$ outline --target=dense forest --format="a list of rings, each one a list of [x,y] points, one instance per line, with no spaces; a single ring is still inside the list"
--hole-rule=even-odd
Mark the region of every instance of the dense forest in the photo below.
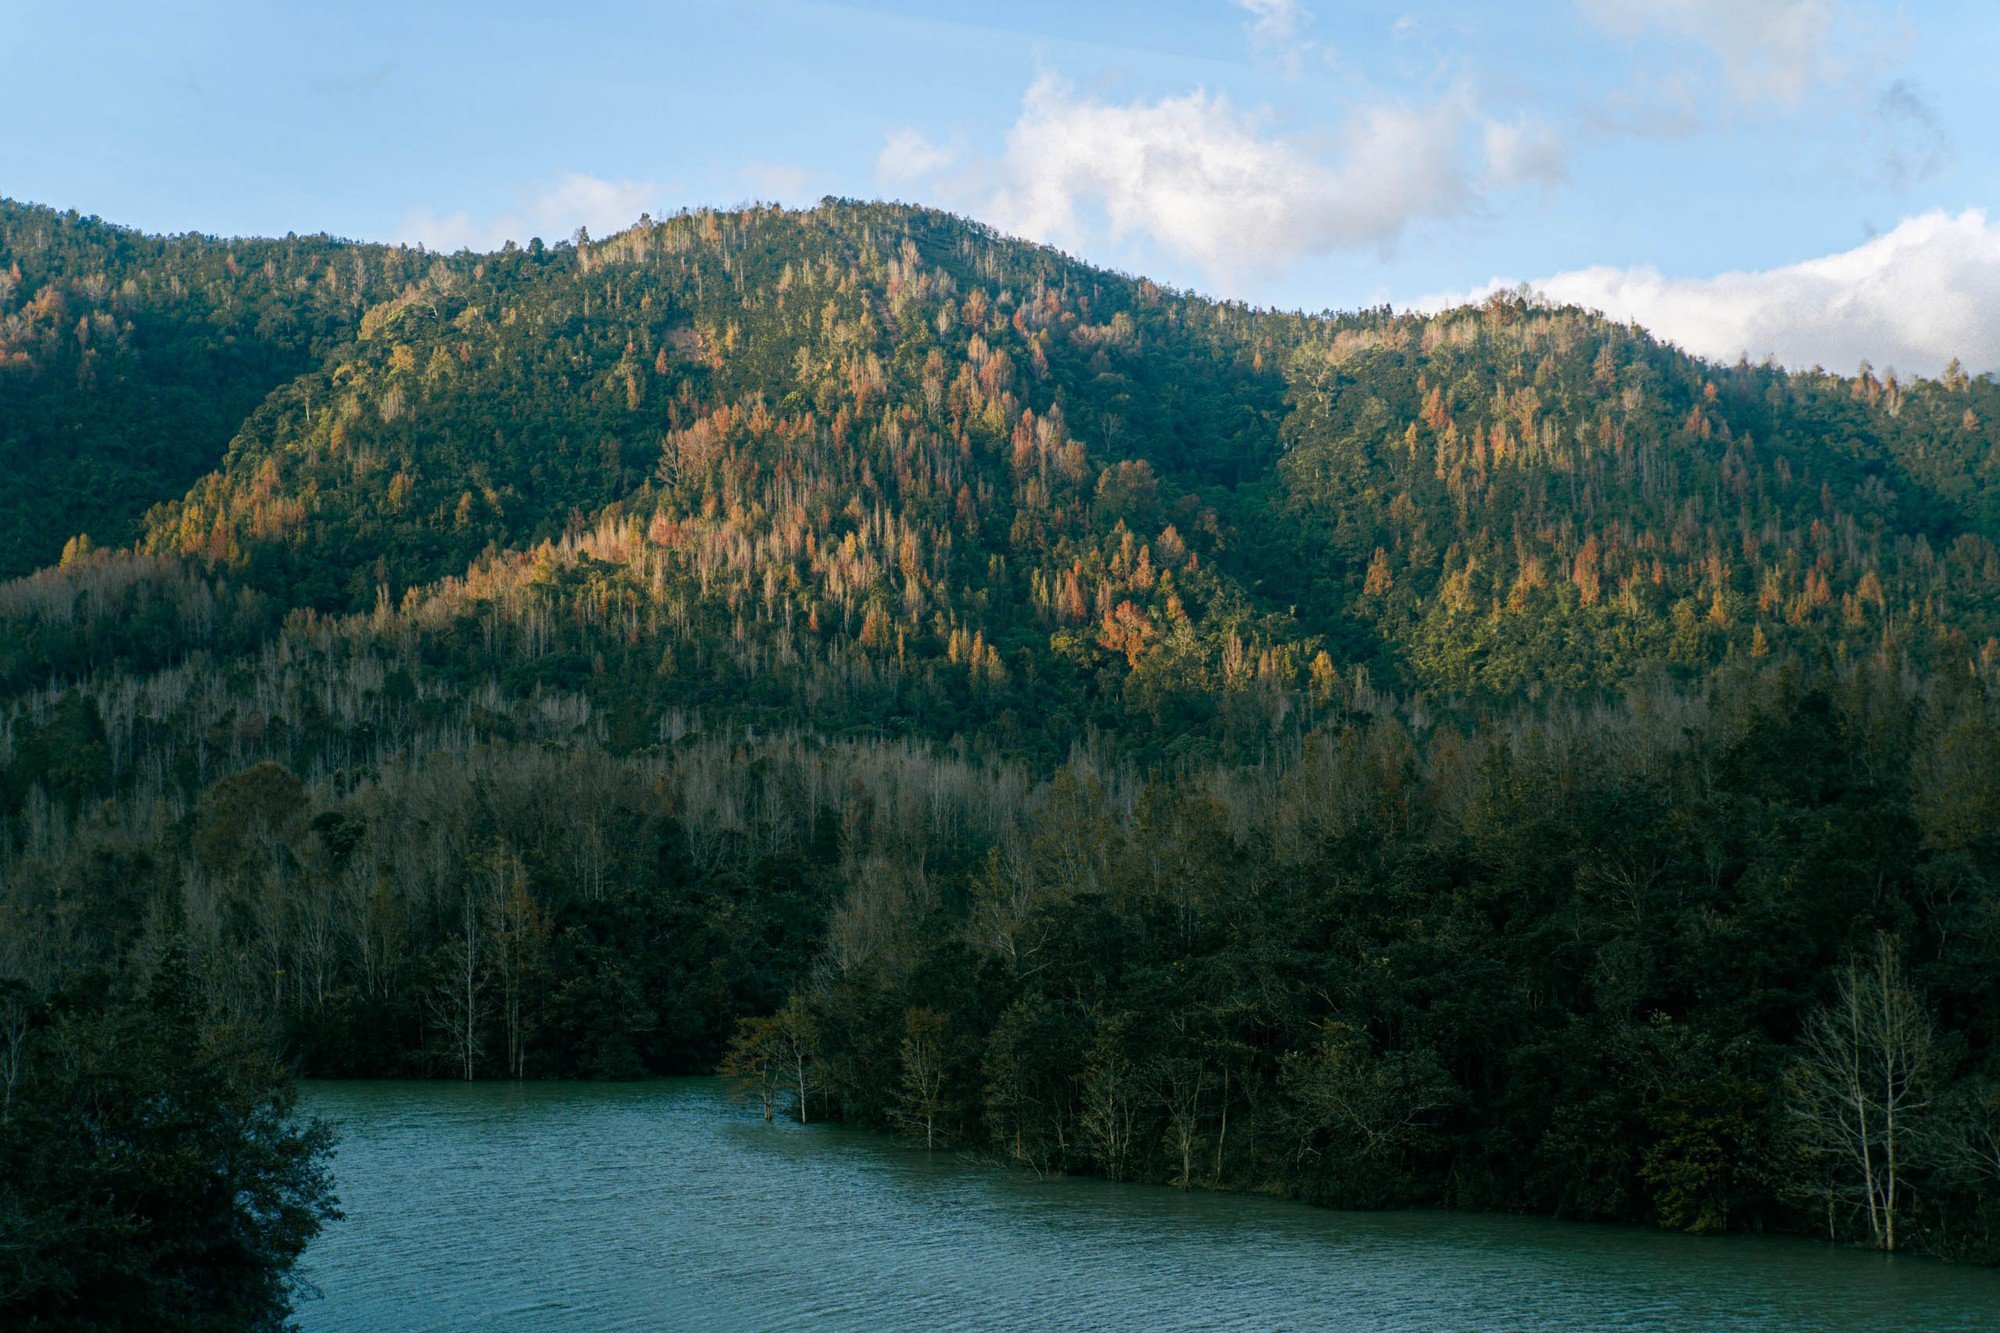
[[[1165,290],[925,209],[829,200],[816,209],[686,213],[614,235],[453,256],[328,240],[158,239],[34,207],[0,204],[0,515],[0,872],[0,1067],[11,1100],[70,1096],[93,1031],[185,1022],[214,1037],[224,1085],[259,1058],[311,1075],[618,1078],[725,1067],[772,1112],[841,1118],[1047,1170],[1281,1193],[1339,1205],[1451,1204],[1710,1229],[1776,1229],[2000,1259],[2000,738],[2000,385],[1952,369],[1935,381],[1709,364],[1593,314],[1513,295],[1436,315],[1284,315]],[[57,1232],[32,1217],[0,1254],[42,1312],[68,1298],[26,1274]],[[328,1207],[310,1133],[287,1146],[298,1218]],[[0,1152],[56,1122],[4,1112]],[[33,1199],[0,1186],[0,1219],[30,1217]]]

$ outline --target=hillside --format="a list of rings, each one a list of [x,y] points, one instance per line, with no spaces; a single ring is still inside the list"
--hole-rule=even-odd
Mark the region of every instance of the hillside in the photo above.
[[[642,705],[741,702],[749,673],[773,706],[831,697],[871,721],[906,716],[935,737],[992,727],[1022,709],[1112,728],[1135,714],[1185,730],[1245,708],[1266,720],[1360,664],[1380,687],[1499,701],[1552,689],[1616,688],[1659,668],[1687,674],[1766,653],[1976,655],[1992,636],[1994,384],[1961,376],[1910,385],[1702,364],[1588,314],[1501,302],[1433,317],[1283,317],[1164,292],[922,210],[831,203],[809,213],[692,214],[594,243],[453,258],[356,250],[351,262],[395,290],[346,323],[354,335],[245,413],[216,472],[145,517],[142,551],[191,561],[284,609],[353,614],[387,603],[445,637],[528,596],[543,640],[524,654],[510,624],[482,633],[483,666],[613,654],[617,690]],[[263,320],[327,335],[345,261],[325,266]],[[640,632],[606,644],[597,622],[614,605]],[[145,261],[174,276],[219,246]],[[350,281],[342,312],[363,308],[367,287]]]
[[[1162,289],[922,208],[829,201],[812,211],[690,212],[604,238],[452,256],[326,240],[157,239],[19,204],[0,212],[0,517],[0,751],[0,970],[49,1011],[144,977],[170,946],[199,959],[206,1003],[316,1072],[621,1077],[810,1051],[815,1111],[960,1141],[1037,1168],[1280,1191],[1324,1201],[1513,1207],[1704,1229],[1863,1225],[1838,1152],[1800,1130],[1808,1028],[1851,970],[1873,958],[1932,1014],[1935,1117],[1904,1206],[1936,1249],[1993,1255],[2000,1183],[1977,1149],[1998,1094],[2000,801],[2000,384],[1952,372],[1936,382],[1709,364],[1593,314],[1510,297],[1435,315],[1284,315]]]
[[[100,545],[127,545],[137,534],[137,521],[151,505],[174,498],[217,463],[243,420],[268,394],[353,337],[361,313],[405,286],[407,255],[384,247],[351,245],[323,237],[222,241],[202,236],[154,237],[52,210],[0,200],[0,473],[0,576],[16,576],[53,561],[68,538],[84,533]]]

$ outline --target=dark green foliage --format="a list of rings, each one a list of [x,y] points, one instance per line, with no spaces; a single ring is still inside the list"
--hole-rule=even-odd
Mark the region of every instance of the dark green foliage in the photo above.
[[[328,1170],[333,1138],[328,1126],[296,1117],[288,1084],[255,1042],[204,1022],[184,959],[164,958],[149,1000],[54,1014],[26,1035],[24,1075],[0,1118],[0,1321],[15,1328],[265,1329],[282,1325],[295,1298],[291,1266],[324,1222],[338,1216]]]
[[[1947,902],[1931,886],[1940,854],[1893,762],[1825,692],[1768,678],[1717,691],[1680,735],[1635,713],[1589,721],[1567,739],[1517,728],[1472,746],[1445,734],[1418,746],[1400,809],[1379,804],[1381,774],[1410,742],[1392,726],[1359,727],[1308,742],[1303,756],[1234,797],[1226,821],[1198,783],[1149,792],[1133,807],[1062,781],[1046,792],[1025,836],[973,875],[959,900],[904,924],[896,952],[842,967],[814,995],[829,1086],[848,1117],[895,1128],[904,1015],[919,1008],[948,1013],[954,1069],[941,1115],[960,1140],[1033,1168],[1282,1192],[1337,1205],[1447,1204],[1637,1221],[1690,1230],[1824,1226],[1793,1190],[1803,1177],[1782,1086],[1796,1037],[1834,968],[1887,931],[1915,964],[1927,1006],[1952,1018],[1960,1072],[1988,1065],[2000,974],[1955,969],[1946,943],[1967,930],[1991,943],[1993,861],[1975,892]],[[1948,1152],[1916,1150],[1916,1215],[1929,1244],[1991,1258],[1997,1237],[1962,1210],[1964,1181]],[[1968,1123],[1940,1113],[1932,1131],[1959,1135]]]
[[[129,542],[145,510],[175,496],[220,461],[231,437],[266,394],[301,373],[332,344],[350,339],[365,306],[395,292],[415,255],[319,237],[258,240],[147,236],[70,214],[0,200],[0,521],[0,576],[15,576],[54,560],[68,538],[85,533],[100,545]]]
[[[0,778],[0,809],[16,809],[30,790],[38,786],[49,795],[71,806],[110,789],[110,770],[103,722],[95,701],[82,695],[64,695],[43,723],[29,725],[15,736],[15,753]]]
[[[623,1078],[733,1064],[770,1097],[1048,1170],[1274,1191],[1341,1205],[1440,1203],[1721,1228],[1859,1229],[1851,1193],[1800,1130],[1794,1077],[1806,1031],[1855,956],[1888,940],[1940,1034],[1935,1105],[1909,1147],[1904,1236],[1962,1255],[2000,1254],[1990,1116],[2000,1015],[2000,681],[2000,385],[1953,372],[1933,382],[1709,365],[1593,315],[1506,298],[1434,316],[1278,314],[1172,293],[923,209],[829,201],[812,211],[691,212],[599,241],[450,257],[325,241],[159,240],[23,207],[1,217],[0,406],[15,405],[0,513],[53,486],[48,514],[99,538],[0,590],[0,965],[38,996],[112,993],[171,937],[201,961],[214,1009],[314,1073]],[[55,558],[48,532],[24,526],[15,565]],[[125,480],[87,495],[73,479],[103,465]],[[213,409],[176,408],[198,377]]]

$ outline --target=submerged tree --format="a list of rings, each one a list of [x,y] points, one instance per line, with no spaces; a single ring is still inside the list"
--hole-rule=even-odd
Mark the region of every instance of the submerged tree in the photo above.
[[[781,1094],[788,1090],[794,1099],[793,1111],[801,1123],[809,1123],[809,1097],[819,1086],[816,1019],[799,997],[794,996],[777,1013],[765,1017],[753,1016],[740,1019],[726,1049],[718,1071],[760,1102],[766,1121],[773,1120]]]
[[[1110,1180],[1125,1179],[1129,1175],[1145,1090],[1145,1072],[1128,1054],[1136,1046],[1130,1016],[1124,1015],[1101,1021],[1088,1050],[1081,1083],[1082,1100],[1079,1123],[1085,1145]]]
[[[820,1080],[817,1064],[819,1035],[817,1019],[802,997],[794,994],[773,1018],[773,1034],[795,1098],[795,1113],[802,1124],[809,1122],[809,1095],[818,1088]]]
[[[1855,960],[1839,971],[1835,996],[1809,1016],[1799,1056],[1788,1073],[1792,1117],[1803,1151],[1824,1171],[1821,1188],[1829,1214],[1843,1200],[1865,1213],[1871,1242],[1882,1250],[1896,1250],[1898,1213],[1907,1202],[1903,1188],[1919,1143],[1923,1116],[1929,1108],[1938,1061],[1933,1022],[1909,986],[1893,941],[1882,935],[1867,960]]]
[[[487,1011],[486,978],[481,959],[481,935],[477,898],[469,891],[463,894],[455,925],[437,951],[427,1002],[429,1017],[436,1026],[444,1059],[466,1081],[472,1080],[484,1053],[482,1032]]]
[[[1159,1064],[1160,1094],[1167,1116],[1165,1142],[1175,1163],[1173,1183],[1184,1190],[1193,1184],[1195,1156],[1202,1145],[1200,1130],[1204,1097],[1208,1089],[1208,1069],[1199,1057],[1177,1053],[1164,1057]]]
[[[536,1014],[530,1002],[530,993],[544,966],[551,933],[548,913],[535,897],[518,854],[502,846],[486,856],[484,864],[492,975],[499,985],[499,1004],[506,1045],[506,1074],[516,1080],[524,1077],[528,1044],[536,1025]]]
[[[934,1148],[943,1131],[939,1122],[947,1104],[944,1094],[947,1018],[933,1010],[912,1008],[906,1015],[904,1037],[900,1047],[901,1075],[893,1114],[908,1134],[922,1138],[926,1149]]]
[[[770,1017],[751,1016],[740,1019],[717,1071],[743,1095],[753,1097],[759,1102],[765,1122],[773,1120],[786,1075],[776,1021]]]

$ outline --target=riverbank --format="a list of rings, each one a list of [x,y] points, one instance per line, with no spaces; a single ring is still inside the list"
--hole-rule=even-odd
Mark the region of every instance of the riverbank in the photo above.
[[[2000,1324],[2000,1274],[1906,1258],[1888,1258],[1791,1238],[1693,1238],[1633,1228],[1442,1212],[1347,1214],[1267,1198],[1068,1178],[1042,1179],[838,1127],[762,1122],[707,1078],[625,1084],[307,1083],[305,1106],[342,1124],[336,1171],[346,1213],[308,1253],[304,1271],[325,1293],[299,1312],[307,1330],[407,1327],[768,1327],[805,1320],[833,1328],[1257,1327],[1436,1328],[1990,1328]]]

